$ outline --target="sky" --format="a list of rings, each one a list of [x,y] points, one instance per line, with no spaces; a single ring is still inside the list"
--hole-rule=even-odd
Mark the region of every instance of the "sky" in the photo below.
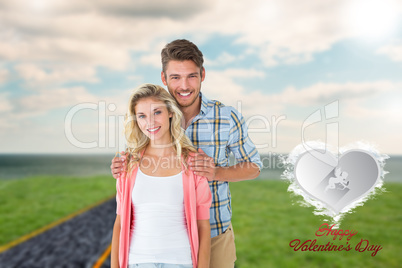
[[[241,111],[249,128],[249,135],[261,153],[288,153],[298,144],[308,141],[324,141],[337,148],[360,141],[375,145],[381,153],[402,154],[402,31],[402,0],[358,0],[298,1],[294,0],[204,1],[158,0],[154,1],[102,0],[93,1],[65,0],[1,0],[0,5],[0,153],[112,153],[124,149],[123,120],[130,92],[142,83],[162,84],[160,77],[161,68],[160,52],[164,45],[172,40],[184,38],[194,42],[204,54],[206,74],[201,91],[210,99],[218,100]]]

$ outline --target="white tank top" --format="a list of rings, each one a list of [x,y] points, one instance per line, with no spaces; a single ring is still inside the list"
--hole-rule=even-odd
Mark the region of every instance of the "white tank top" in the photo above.
[[[135,183],[132,194],[132,201],[135,207],[134,211],[135,215],[134,229],[130,243],[129,256],[129,264],[146,263],[192,264],[191,251],[187,229],[184,208],[182,173],[176,175],[165,177],[159,177],[149,176],[143,173],[139,168],[137,174]]]

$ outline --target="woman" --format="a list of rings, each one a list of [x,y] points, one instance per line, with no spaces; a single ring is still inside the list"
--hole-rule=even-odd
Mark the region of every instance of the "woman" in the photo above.
[[[211,195],[206,178],[198,176],[186,168],[190,153],[195,151],[181,127],[181,121],[182,115],[174,100],[166,90],[159,86],[148,84],[144,84],[135,90],[130,98],[125,123],[125,133],[127,141],[127,170],[123,171],[116,183],[116,189],[117,213],[113,231],[111,262],[111,267],[181,267],[185,268],[196,267],[209,267],[210,245],[209,209],[211,204]]]

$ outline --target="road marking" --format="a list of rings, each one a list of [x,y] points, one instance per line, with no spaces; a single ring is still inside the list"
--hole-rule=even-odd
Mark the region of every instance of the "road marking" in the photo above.
[[[115,195],[113,195],[82,209],[71,214],[50,224],[32,232],[17,239],[5,245],[0,247],[0,253],[1,253],[30,239],[54,227],[63,223],[68,220],[73,218],[97,206],[115,197]]]
[[[111,252],[111,244],[109,244],[108,248],[107,248],[96,262],[93,266],[92,268],[100,268],[102,264],[103,264],[110,254]]]

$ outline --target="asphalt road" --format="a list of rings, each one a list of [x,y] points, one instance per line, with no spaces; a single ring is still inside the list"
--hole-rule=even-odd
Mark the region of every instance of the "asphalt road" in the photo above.
[[[108,247],[111,241],[112,236],[112,232],[115,216],[116,203],[114,198],[105,202],[67,221],[0,254],[0,268],[82,268],[89,268],[93,266]],[[110,257],[100,267],[105,268],[110,268]]]

